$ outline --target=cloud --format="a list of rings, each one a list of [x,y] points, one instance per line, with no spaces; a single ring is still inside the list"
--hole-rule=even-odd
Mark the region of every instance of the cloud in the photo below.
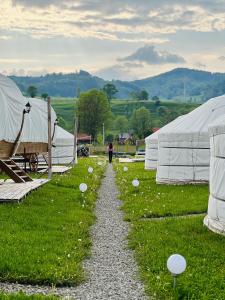
[[[121,80],[134,80],[138,78],[139,78],[140,71],[142,72],[144,65],[141,63],[130,62],[126,62],[124,63],[117,64],[104,68],[103,68],[94,73],[96,74],[95,75],[105,79],[106,80],[118,79]]]
[[[221,6],[224,5],[224,0],[205,1],[201,0],[170,0],[168,5],[168,0],[139,0],[137,5],[137,0],[116,0],[112,1],[108,0],[33,0],[14,0],[0,2],[0,8],[3,15],[8,15],[0,20],[0,28],[8,29],[23,33],[38,38],[62,36],[71,37],[79,37],[86,38],[91,37],[104,40],[122,40],[126,42],[142,42],[149,43],[155,40],[155,43],[166,42],[165,34],[174,33],[181,30],[188,30],[205,32],[221,30],[225,30],[225,13]]]
[[[217,58],[219,59],[217,60],[225,61],[225,56],[221,56]]]
[[[175,64],[184,63],[186,62],[184,58],[183,57],[176,54],[172,54],[168,52],[164,51],[157,51],[154,46],[150,45],[147,45],[143,47],[138,49],[132,54],[126,57],[118,59],[120,61],[135,61],[142,62],[146,63],[150,65],[165,64]]]
[[[12,0],[12,5],[14,6],[21,5],[27,7],[46,7],[52,5],[58,5],[64,1],[58,0]]]

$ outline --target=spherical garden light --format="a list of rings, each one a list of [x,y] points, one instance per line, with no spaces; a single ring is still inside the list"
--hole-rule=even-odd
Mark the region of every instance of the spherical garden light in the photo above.
[[[89,166],[88,171],[90,174],[93,173],[93,169],[94,168],[90,167]]]
[[[86,192],[88,187],[87,188],[87,184],[83,183],[82,182],[79,186],[79,190],[83,193]]]
[[[101,166],[102,166],[102,162],[98,162],[98,165]]]
[[[134,187],[138,187],[139,185],[140,184],[138,179],[134,179],[132,182],[132,184]]]
[[[171,273],[174,278],[174,289],[176,286],[176,277],[184,272],[186,268],[186,261],[184,257],[182,255],[178,254],[174,254],[170,256],[167,261],[167,267],[168,269]]]
[[[123,172],[127,172],[128,171],[128,167],[124,166],[123,170],[125,171]]]

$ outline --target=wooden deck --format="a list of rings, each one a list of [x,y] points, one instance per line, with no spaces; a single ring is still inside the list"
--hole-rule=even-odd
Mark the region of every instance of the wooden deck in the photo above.
[[[66,172],[71,169],[73,168],[71,167],[56,165],[52,167],[52,173],[55,174],[62,174]],[[49,170],[46,168],[39,170],[38,173],[45,173]]]
[[[21,183],[15,183],[10,179],[9,179],[5,181],[4,180],[0,180],[0,203],[3,202],[19,202],[31,192],[37,189],[48,182],[50,180],[46,179],[35,179],[31,182]]]
[[[140,162],[144,162],[145,160],[145,158],[141,157],[139,158],[119,158],[119,163],[129,163]]]

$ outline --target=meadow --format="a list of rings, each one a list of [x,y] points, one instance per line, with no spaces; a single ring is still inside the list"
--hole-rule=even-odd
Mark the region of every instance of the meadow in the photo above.
[[[169,111],[170,115],[165,116],[158,113],[158,107],[154,101],[150,100],[145,101],[127,100],[117,100],[115,99],[111,101],[111,109],[114,117],[121,116],[126,116],[129,120],[132,115],[134,110],[139,108],[143,106],[150,110],[152,127],[160,127],[164,125],[170,121],[169,117],[173,119],[178,116],[187,113],[196,108],[200,104],[192,103],[186,103],[170,101],[160,101],[160,105]],[[56,112],[60,122],[60,126],[73,133],[74,127],[75,100],[74,98],[73,98],[52,98],[52,105]],[[112,130],[108,130],[109,134]]]
[[[129,247],[134,250],[136,259],[138,263],[141,277],[145,285],[146,291],[151,299],[169,300],[176,299],[202,299],[206,300],[215,299],[225,299],[224,293],[225,287],[225,255],[224,251],[225,241],[225,237],[211,232],[203,225],[203,219],[207,209],[208,199],[208,186],[188,185],[178,186],[156,185],[155,180],[155,172],[144,170],[144,166],[141,162],[127,165],[129,169],[127,173],[123,171],[123,164],[114,163],[114,166],[117,173],[117,181],[121,193],[120,197],[123,202],[123,210],[125,214],[125,219],[131,222],[131,230],[129,234]],[[167,269],[166,264],[168,257],[173,253],[178,253],[184,256],[187,262],[187,270],[177,278],[177,286],[174,290],[172,277]],[[140,185],[137,190],[130,184],[135,177],[140,181]]]
[[[6,204],[0,206],[0,213],[1,217],[0,228],[1,232],[0,241],[1,254],[0,259],[0,281],[57,286],[74,286],[79,284],[86,278],[82,266],[82,261],[90,255],[91,240],[89,234],[89,229],[95,220],[93,211],[98,190],[104,170],[104,166],[98,166],[97,161],[89,159],[80,159],[78,165],[66,174],[62,175],[55,175],[51,181],[38,190],[30,194],[25,200],[18,204]],[[79,190],[79,184],[84,181],[88,186],[87,192],[83,195]],[[89,174],[87,170],[89,165],[94,168],[94,174]]]

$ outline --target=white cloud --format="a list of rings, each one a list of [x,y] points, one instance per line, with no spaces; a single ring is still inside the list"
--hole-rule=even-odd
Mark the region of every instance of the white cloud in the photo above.
[[[185,1],[171,0],[170,2],[163,0],[153,0],[149,1],[143,0],[136,1],[132,0],[126,0],[122,1],[116,0],[112,1],[108,0],[103,1],[97,0],[93,1],[85,0],[71,1],[73,0],[12,0],[12,2],[7,0],[2,0],[0,4],[1,13],[8,17],[0,19],[0,29],[6,29],[24,33],[37,38],[62,36],[87,38],[92,37],[100,39],[117,40],[123,40],[127,42],[134,42],[136,36],[136,41],[149,43],[153,41],[161,43],[165,39],[162,35],[169,33],[174,33],[179,30],[186,30],[201,31],[205,32],[225,29],[225,13],[223,9],[218,9],[222,2],[218,0],[214,0],[213,4],[208,1],[195,0]],[[120,33],[128,33],[130,37],[123,37]]]
[[[146,63],[151,65],[168,64],[168,63],[175,64],[181,64],[185,63],[185,59],[179,55],[170,53],[165,51],[157,51],[153,45],[145,45],[145,46],[138,49],[132,54],[126,57],[119,59],[121,61],[137,61]]]

